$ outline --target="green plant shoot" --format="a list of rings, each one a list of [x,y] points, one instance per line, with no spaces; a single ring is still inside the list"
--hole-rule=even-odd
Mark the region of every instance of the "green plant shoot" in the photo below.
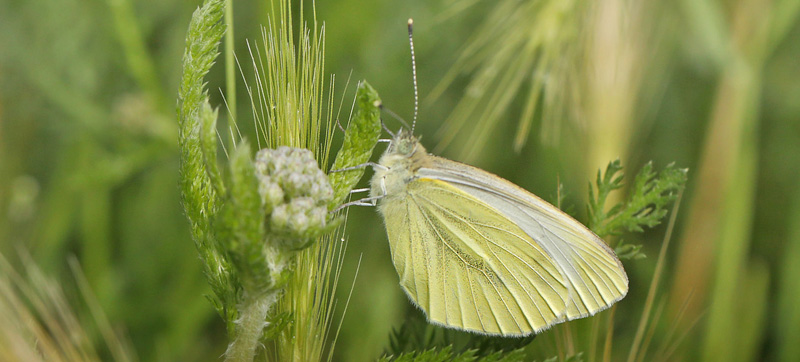
[[[380,108],[380,99],[377,92],[364,80],[358,87],[356,98],[357,108],[345,133],[343,144],[336,156],[332,169],[338,170],[360,165],[369,161],[381,133]],[[333,209],[343,202],[349,193],[362,177],[365,169],[361,168],[328,174],[330,183],[334,191],[334,196],[328,208]]]

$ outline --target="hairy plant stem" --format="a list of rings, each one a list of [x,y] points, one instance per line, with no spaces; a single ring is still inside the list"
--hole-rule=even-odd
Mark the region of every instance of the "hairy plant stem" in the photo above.
[[[266,319],[267,314],[271,307],[278,299],[280,290],[276,289],[271,289],[270,291],[257,295],[245,296],[241,304],[238,308],[240,316],[236,323],[236,337],[227,349],[225,361],[253,361],[256,354],[256,350],[264,328],[267,324]]]
[[[282,276],[284,271],[288,269],[288,264],[291,259],[286,251],[267,245],[264,250],[266,258],[269,262],[272,286],[265,290],[256,290],[259,288],[244,284],[245,291],[243,293],[242,300],[237,307],[240,316],[235,323],[235,338],[228,347],[225,361],[254,361],[264,329],[268,326],[267,315],[279,299],[285,283]]]

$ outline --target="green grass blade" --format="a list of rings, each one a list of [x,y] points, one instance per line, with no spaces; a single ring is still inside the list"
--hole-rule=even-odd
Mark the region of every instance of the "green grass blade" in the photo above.
[[[782,262],[778,284],[777,309],[775,316],[777,343],[777,360],[784,362],[794,361],[800,354],[800,329],[800,308],[797,307],[797,303],[800,298],[800,252],[800,193],[796,189],[790,217],[789,218],[790,228],[783,251],[784,255]]]

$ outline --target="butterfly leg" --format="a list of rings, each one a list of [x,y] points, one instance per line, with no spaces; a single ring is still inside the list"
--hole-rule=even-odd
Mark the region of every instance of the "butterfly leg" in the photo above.
[[[352,170],[360,169],[368,167],[372,167],[384,170],[388,170],[389,169],[385,166],[381,165],[377,163],[372,162],[368,162],[366,163],[350,167],[348,167],[341,169],[333,170],[329,171],[330,173],[341,172]]]
[[[381,188],[383,192],[383,195],[369,197],[345,203],[332,210],[331,213],[334,213],[344,208],[351,206],[376,206],[378,200],[386,196],[385,178],[381,178]],[[351,193],[369,191],[369,188],[362,189],[356,189],[351,191]]]
[[[369,197],[345,203],[332,210],[331,213],[335,213],[344,208],[351,206],[370,206],[374,207],[379,199],[384,197],[384,195],[380,195],[382,196]]]

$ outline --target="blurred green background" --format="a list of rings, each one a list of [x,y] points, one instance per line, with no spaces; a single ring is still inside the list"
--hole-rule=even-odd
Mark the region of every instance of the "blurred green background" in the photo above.
[[[502,176],[549,200],[555,200],[558,181],[568,190],[567,203],[583,216],[587,185],[597,170],[619,156],[631,175],[651,159],[659,170],[671,162],[691,170],[657,297],[651,350],[675,348],[670,360],[798,360],[800,350],[800,200],[800,31],[797,0],[686,0],[663,4],[657,0],[587,2],[543,0],[511,1],[368,1],[342,0],[317,2],[317,14],[327,29],[326,69],[337,76],[337,96],[353,72],[345,103],[351,102],[355,80],[366,79],[377,89],[386,107],[410,120],[414,104],[405,21],[413,16],[421,105],[417,132],[426,146],[445,157],[468,162]],[[77,300],[66,260],[75,254],[108,318],[129,337],[141,361],[217,360],[227,345],[224,325],[204,296],[209,293],[179,200],[176,99],[186,27],[199,1],[175,0],[0,0],[0,253],[15,261],[22,247]],[[349,245],[337,294],[346,299],[359,257],[364,256],[336,347],[336,361],[373,360],[383,352],[391,329],[416,312],[399,289],[380,217],[370,208],[351,208],[347,231]],[[647,259],[624,262],[631,281],[631,293],[617,305],[613,360],[625,359],[635,334],[665,231],[664,225],[624,239],[643,244]],[[247,40],[258,41],[270,7],[267,0],[238,0],[235,4],[235,50],[240,59],[248,59]],[[221,105],[225,79],[222,56],[208,78],[212,104]],[[250,112],[240,81],[238,115],[248,125]],[[531,120],[526,143],[514,151],[523,120]],[[450,80],[435,99],[430,96],[446,77]],[[465,122],[458,133],[449,128],[455,120]],[[390,129],[400,125],[387,117]]]

